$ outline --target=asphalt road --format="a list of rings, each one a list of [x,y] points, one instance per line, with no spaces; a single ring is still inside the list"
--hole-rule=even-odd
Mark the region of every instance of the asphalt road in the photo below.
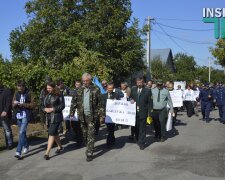
[[[13,150],[0,153],[0,180],[9,180],[13,179],[18,180],[80,180],[154,180],[207,180],[225,180],[225,125],[218,122],[213,118],[218,118],[218,111],[211,112],[212,121],[208,124],[200,120],[201,116],[188,118],[185,113],[179,113],[178,118],[179,122],[174,131],[168,133],[168,139],[164,142],[155,142],[152,133],[151,128],[148,129],[147,146],[145,150],[140,150],[136,144],[127,138],[130,133],[130,129],[123,129],[115,131],[116,139],[116,144],[114,148],[110,150],[106,149],[105,143],[106,135],[106,131],[103,127],[96,141],[94,157],[96,158],[91,162],[86,162],[85,157],[85,148],[76,149],[75,142],[63,139],[63,143],[65,148],[63,153],[57,156],[54,155],[55,147],[51,153],[52,158],[48,161],[44,160],[43,157],[45,151],[46,139],[41,139],[32,143],[30,147],[30,152],[25,156],[23,160],[18,160],[14,158],[15,149]]]

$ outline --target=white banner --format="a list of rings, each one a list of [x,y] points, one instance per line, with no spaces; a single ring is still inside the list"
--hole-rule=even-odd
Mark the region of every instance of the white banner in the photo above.
[[[131,103],[130,101],[114,100],[107,99],[106,111],[106,115],[105,122],[108,123],[113,123],[120,124],[124,125],[135,126],[136,116],[136,103],[132,104]]]
[[[178,85],[180,85],[182,90],[185,90],[186,88],[186,81],[175,81],[174,84],[174,89],[177,90],[178,89]]]
[[[184,93],[180,90],[175,90],[171,91],[168,92],[170,92],[171,100],[172,98],[173,107],[182,107],[183,106],[183,102],[182,93]]]
[[[65,102],[65,107],[63,111],[63,116],[64,120],[67,120],[78,121],[78,118],[77,111],[76,111],[74,116],[71,120],[70,116],[70,112],[72,97],[70,96],[64,96]]]

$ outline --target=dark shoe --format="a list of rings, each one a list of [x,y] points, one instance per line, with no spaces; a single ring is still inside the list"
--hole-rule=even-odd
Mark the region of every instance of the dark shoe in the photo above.
[[[50,159],[49,155],[44,155],[44,159],[46,160],[50,160]]]
[[[9,145],[7,148],[8,150],[12,150],[13,149],[13,145]]]
[[[83,142],[78,142],[77,141],[76,148],[81,148],[83,144]]]
[[[144,145],[139,145],[140,150],[144,150],[145,146],[144,148]]]
[[[60,147],[60,149],[57,149],[55,153],[56,154],[60,154],[63,149],[63,147]]]
[[[89,154],[86,159],[87,162],[89,162],[93,160],[93,156],[89,156]]]
[[[156,135],[155,135],[154,139],[157,141],[160,141],[161,139],[161,137]]]
[[[127,138],[130,140],[134,140],[134,135],[131,135]]]
[[[114,145],[116,143],[113,142],[109,142],[111,143],[106,143],[106,145],[107,149],[111,149]]]

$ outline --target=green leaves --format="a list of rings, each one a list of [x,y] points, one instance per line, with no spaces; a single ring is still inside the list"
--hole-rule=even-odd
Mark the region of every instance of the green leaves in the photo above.
[[[189,82],[194,81],[196,78],[196,67],[197,69],[196,63],[193,56],[188,56],[187,54],[181,53],[179,53],[174,56],[174,60],[176,68],[176,80],[181,80]]]
[[[121,76],[129,76],[134,72],[142,70],[144,67],[142,60],[143,54],[143,42],[141,39],[141,31],[138,27],[138,22],[135,18],[132,22],[130,19],[132,13],[130,0],[112,0],[108,1],[102,0],[34,0],[26,2],[25,9],[30,19],[29,23],[13,30],[10,35],[10,43],[13,60],[24,62],[33,62],[40,61],[47,66],[52,67],[57,70],[64,68],[65,64],[79,63],[80,58],[84,60],[83,53],[80,53],[80,49],[85,49],[89,52],[101,54],[101,59],[100,63],[106,67],[112,78],[116,79]],[[84,62],[85,64],[91,62]]]
[[[214,48],[210,48],[210,50],[212,54],[216,59],[217,57],[217,63],[224,67],[225,67],[225,39],[219,39],[216,44],[216,47]]]
[[[151,63],[151,71],[152,69],[151,73],[152,77],[156,80],[160,79],[164,81],[165,82],[169,80],[173,80],[174,78],[173,74],[168,68],[166,64],[159,59],[157,58],[158,59],[154,59]]]

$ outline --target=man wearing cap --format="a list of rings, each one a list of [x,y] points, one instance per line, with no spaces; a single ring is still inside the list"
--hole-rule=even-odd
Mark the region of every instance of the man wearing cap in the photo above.
[[[167,104],[169,105],[170,109],[170,113],[173,114],[173,106],[169,91],[165,88],[164,89],[162,80],[158,80],[157,83],[157,87],[153,89],[152,88],[153,104],[153,112],[152,114],[155,131],[155,138],[159,140],[161,140],[161,142],[165,142],[166,130],[167,113]]]
[[[203,118],[203,121],[206,121],[206,123],[209,123],[210,120],[209,115],[210,117],[210,112],[212,108],[213,102],[213,93],[211,89],[209,88],[209,84],[205,83],[203,89],[200,90],[199,98],[201,103],[201,110]]]

